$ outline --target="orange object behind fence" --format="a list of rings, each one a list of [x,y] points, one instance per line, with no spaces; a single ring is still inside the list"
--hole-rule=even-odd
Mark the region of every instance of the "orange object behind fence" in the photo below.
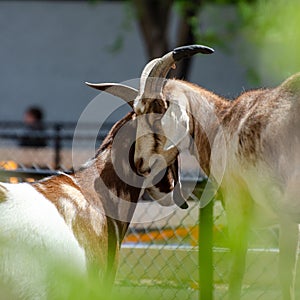
[[[15,162],[11,160],[7,161],[0,161],[0,168],[7,170],[16,170],[18,168],[18,164]],[[16,177],[10,177],[9,180],[12,183],[18,183],[18,178]]]

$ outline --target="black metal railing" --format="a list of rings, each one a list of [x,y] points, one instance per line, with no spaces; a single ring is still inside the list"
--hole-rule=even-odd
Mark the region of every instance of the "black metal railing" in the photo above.
[[[43,131],[38,131],[26,132],[26,137],[42,139],[47,141],[47,146],[53,149],[54,156],[53,157],[53,161],[54,169],[59,169],[61,164],[61,152],[63,148],[71,148],[75,130],[77,123],[73,122],[48,122],[43,125]],[[19,143],[24,136],[24,123],[12,121],[0,121],[0,147],[6,143],[12,146],[20,146]],[[85,131],[76,135],[76,140],[91,141],[95,140],[95,137],[88,133],[90,129],[94,129],[99,127],[99,124],[86,123],[88,124],[80,124],[80,129]],[[113,123],[109,122],[105,122],[99,129],[96,141],[100,144],[107,134]]]

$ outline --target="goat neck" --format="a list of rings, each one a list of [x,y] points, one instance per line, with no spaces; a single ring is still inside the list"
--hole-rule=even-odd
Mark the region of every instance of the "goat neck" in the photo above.
[[[189,118],[189,134],[191,141],[189,144],[189,149],[191,153],[195,155],[198,160],[203,171],[208,175],[210,174],[210,166],[211,148],[214,142],[220,126],[223,126],[222,122],[225,113],[231,109],[231,102],[223,98],[196,85],[184,81],[176,80],[168,80],[164,88],[163,92],[167,100],[170,99],[182,99],[185,104],[186,112]]]

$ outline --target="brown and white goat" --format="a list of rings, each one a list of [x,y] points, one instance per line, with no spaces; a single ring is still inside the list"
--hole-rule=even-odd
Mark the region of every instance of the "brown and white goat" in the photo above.
[[[138,125],[134,160],[139,174],[155,173],[161,166],[172,164],[181,150],[188,149],[196,156],[202,169],[216,184],[222,194],[228,221],[228,228],[231,241],[232,263],[230,272],[228,300],[239,299],[240,295],[247,251],[247,237],[250,227],[257,223],[261,225],[279,224],[280,231],[279,242],[280,253],[279,264],[279,273],[283,299],[294,299],[295,271],[298,253],[298,226],[300,219],[300,73],[293,75],[277,87],[270,89],[262,89],[245,92],[232,102],[196,85],[181,80],[165,80],[166,76],[171,67],[181,58],[200,52],[211,53],[212,49],[202,46],[194,45],[178,48],[162,57],[151,61],[145,68],[141,76],[139,92],[134,101],[134,110],[137,115]],[[121,90],[116,83],[112,93],[122,95],[126,89],[123,85]],[[98,85],[104,89],[106,84]],[[132,89],[128,86],[126,94]]]
[[[111,285],[114,279],[117,266],[120,246],[133,215],[138,200],[144,191],[143,184],[146,179],[132,172],[134,148],[133,144],[136,132],[135,114],[131,113],[115,124],[103,142],[94,158],[74,173],[69,175],[63,173],[32,183],[9,184],[5,183],[0,183],[0,235],[1,245],[0,260],[0,276],[2,281],[12,284],[18,298],[35,299],[47,298],[47,280],[43,271],[47,261],[59,262],[64,267],[72,267],[78,272],[96,274],[106,286]],[[154,186],[149,185],[146,190],[155,200],[168,202],[172,197],[173,190],[177,180],[176,164],[168,169],[159,182]],[[22,252],[36,253],[41,259],[40,264],[36,263],[38,259],[26,263],[25,259],[17,259],[21,254],[13,253],[10,246],[5,247],[6,244],[13,245]],[[123,126],[127,126],[124,134],[118,134]],[[112,146],[116,140],[121,147]]]

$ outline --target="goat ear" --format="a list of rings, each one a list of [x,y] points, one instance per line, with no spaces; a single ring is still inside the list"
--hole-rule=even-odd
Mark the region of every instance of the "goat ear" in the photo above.
[[[170,103],[169,107],[164,115],[161,120],[162,126],[164,133],[167,138],[166,144],[164,146],[164,150],[168,150],[174,146],[178,146],[181,141],[189,134],[189,118],[187,114],[186,109],[177,103]]]

